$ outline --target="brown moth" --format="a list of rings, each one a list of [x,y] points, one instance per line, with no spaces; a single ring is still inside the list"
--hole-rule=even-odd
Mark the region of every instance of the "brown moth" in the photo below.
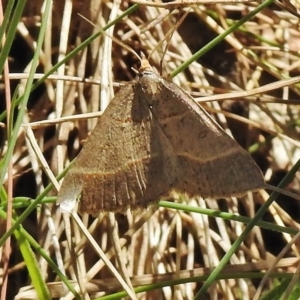
[[[79,199],[80,211],[95,214],[101,211],[124,212],[128,208],[132,209],[145,208],[168,194],[173,190],[193,196],[216,198],[224,198],[232,196],[240,196],[249,191],[254,191],[266,187],[261,171],[248,153],[231,138],[224,131],[192,97],[175,84],[154,73],[147,60],[144,60],[136,78],[120,89],[104,112],[76,160],[65,177],[58,194],[57,200],[62,207]]]

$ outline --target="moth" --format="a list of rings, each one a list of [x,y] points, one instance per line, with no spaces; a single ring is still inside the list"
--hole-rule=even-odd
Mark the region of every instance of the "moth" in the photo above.
[[[172,191],[176,191],[193,196],[197,196],[213,198],[224,198],[232,196],[240,196],[249,191],[254,191],[263,188],[265,184],[261,171],[249,154],[242,148],[229,136],[225,132],[191,96],[170,80],[165,79],[155,73],[147,60],[143,59],[137,75],[135,79],[122,87],[115,96],[101,117],[74,163],[65,177],[58,194],[57,201],[61,204],[72,203],[76,200],[80,201],[79,206],[81,212],[96,214],[102,211],[125,212],[128,208],[133,210],[147,207]]]

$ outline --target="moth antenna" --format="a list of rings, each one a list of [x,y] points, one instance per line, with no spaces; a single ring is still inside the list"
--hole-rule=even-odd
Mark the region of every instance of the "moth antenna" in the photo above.
[[[183,15],[183,16],[180,17],[178,22],[176,22],[175,27],[169,30],[166,34],[164,39],[160,41],[159,42],[153,49],[150,53],[149,56],[150,58],[154,52],[155,51],[160,47],[162,43],[166,41],[168,46],[164,47],[163,53],[161,56],[161,58],[159,68],[159,73],[162,77],[163,63],[164,57],[165,57],[170,43],[169,43],[174,33],[182,23],[190,11],[192,9],[188,9]],[[148,30],[156,25],[157,19],[156,19],[153,24],[149,24],[152,26],[147,26],[147,30]],[[164,19],[166,16],[167,15],[164,15]],[[146,30],[144,29],[142,32],[143,32]],[[170,12],[167,13],[170,14]],[[166,76],[169,77],[171,76]]]
[[[139,54],[127,45],[115,37],[108,34],[103,30],[95,25],[95,24],[79,13],[77,14],[90,24],[99,30],[102,34],[107,36],[112,39],[113,42],[119,45],[124,48],[130,52],[135,56],[141,61],[143,59],[138,55]]]
[[[184,16],[180,17],[178,22],[176,22],[175,27],[170,30],[171,31],[167,33],[166,37],[167,45],[164,50],[163,53],[162,57],[160,61],[160,75],[162,75],[162,71],[161,71],[163,68],[162,63],[163,65],[163,60],[166,54],[170,44],[170,41],[174,33],[182,23],[185,19],[188,14],[191,10],[192,9],[188,9],[183,15]]]

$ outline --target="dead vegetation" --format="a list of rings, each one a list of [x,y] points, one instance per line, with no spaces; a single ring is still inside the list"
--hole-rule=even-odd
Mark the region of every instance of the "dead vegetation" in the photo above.
[[[59,187],[55,178],[77,155],[97,120],[88,113],[104,110],[120,84],[132,80],[136,74],[130,67],[139,68],[139,60],[129,49],[149,55],[150,63],[165,77],[174,76],[173,80],[202,104],[228,133],[232,135],[244,148],[249,150],[262,170],[267,182],[277,186],[284,176],[290,176],[290,180],[285,188],[296,193],[299,189],[299,173],[294,176],[299,157],[299,55],[300,39],[298,2],[264,2],[266,7],[256,12],[261,2],[186,5],[175,7],[153,7],[126,1],[82,1],[64,2],[55,0],[47,24],[33,86],[44,74],[48,74],[29,95],[25,111],[21,110],[33,56],[45,13],[46,4],[41,1],[30,1],[26,4],[18,25],[9,54],[9,75],[15,108],[13,121],[22,112],[22,125],[14,142],[7,138],[7,120],[3,113],[1,121],[5,125],[1,141],[3,157],[10,156],[12,174],[4,179],[5,188],[10,186],[9,181],[13,178],[14,220],[20,220],[23,227],[11,242],[12,250],[9,263],[7,299],[36,299],[43,294],[43,299],[60,298],[73,286],[82,299],[90,299],[123,291],[118,279],[100,258],[102,250],[130,287],[138,288],[132,298],[145,299],[262,299],[262,295],[275,299],[297,295],[299,211],[299,201],[281,194],[262,216],[265,223],[259,221],[249,234],[243,236],[247,226],[256,216],[257,211],[267,203],[269,196],[266,191],[228,200],[192,199],[175,194],[151,209],[116,216],[119,232],[119,240],[115,235],[112,216],[102,215],[95,217],[85,215],[75,220],[63,216],[55,204],[55,196]],[[1,205],[1,236],[5,237],[7,199],[2,192]],[[68,280],[66,288],[62,283],[63,277],[51,264],[50,258],[54,265],[63,265]],[[255,15],[237,28],[230,28],[255,11]],[[31,260],[37,259],[36,269],[29,270]],[[231,258],[222,268],[224,255],[229,253]],[[8,151],[10,142],[16,143],[12,154]],[[20,236],[25,238],[28,244],[21,247]],[[1,95],[8,91],[2,80]],[[32,208],[31,214],[23,213],[30,204]],[[85,237],[84,227],[90,231],[91,237]],[[73,299],[74,295],[70,292],[64,299]],[[221,267],[220,273],[214,274],[215,267]],[[115,299],[126,296],[121,293],[115,295]],[[87,22],[79,13],[92,22],[94,26]],[[11,3],[7,1],[4,12]],[[242,238],[240,245],[234,242]],[[1,112],[7,110],[2,104]],[[9,166],[1,172],[8,172]],[[39,243],[34,244],[30,237]],[[121,264],[127,268],[122,271]]]

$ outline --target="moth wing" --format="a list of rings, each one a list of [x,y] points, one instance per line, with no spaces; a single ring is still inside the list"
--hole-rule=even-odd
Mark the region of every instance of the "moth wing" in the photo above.
[[[153,124],[153,118],[149,108],[142,95],[136,92],[134,81],[120,89],[101,117],[69,171],[65,177],[58,194],[58,203],[65,203],[76,199],[80,200],[80,211],[96,214],[100,211],[124,211],[128,208],[134,209],[148,206],[150,202],[156,201],[159,197],[168,192],[174,181],[174,176],[169,174],[175,174],[177,169],[174,154],[170,154],[173,150],[166,137],[157,138],[161,133],[160,128]]]
[[[160,101],[153,101],[152,112],[162,130],[176,153],[179,168],[183,171],[183,175],[176,185],[177,190],[196,196],[216,198],[223,197],[229,197],[235,195],[241,195],[250,190],[257,190],[261,188],[265,185],[261,171],[249,154],[230,137],[225,132],[194,99],[175,84],[159,77],[156,77],[160,87],[154,97]]]

